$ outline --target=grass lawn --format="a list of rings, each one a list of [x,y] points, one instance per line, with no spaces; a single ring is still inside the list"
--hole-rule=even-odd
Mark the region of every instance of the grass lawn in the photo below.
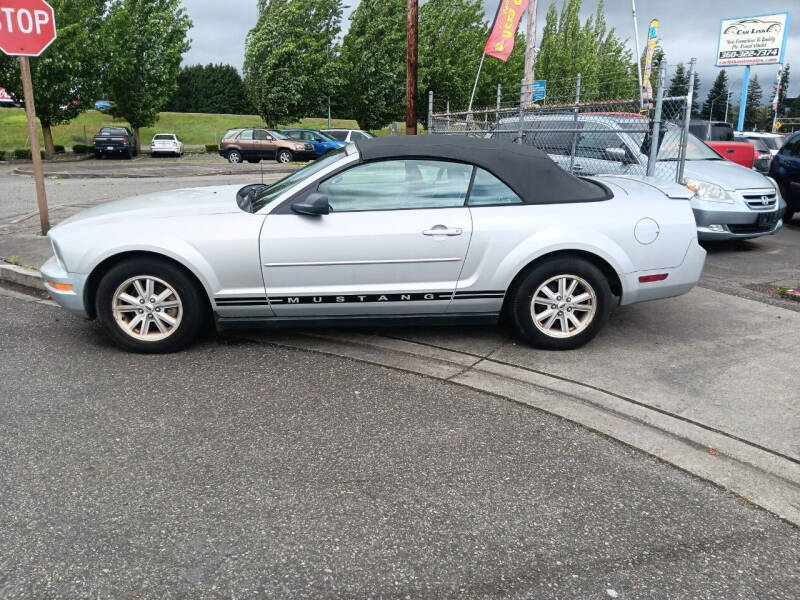
[[[140,143],[146,147],[155,133],[175,133],[188,146],[201,146],[207,144],[218,144],[224,132],[229,128],[243,126],[264,126],[261,118],[255,115],[237,115],[163,112],[155,126],[142,129]],[[102,112],[91,110],[82,114],[70,123],[53,127],[54,144],[69,147],[79,143],[91,143],[92,136],[97,133],[102,126],[111,125],[128,125],[124,120],[116,120]],[[27,125],[24,110],[15,108],[0,109],[0,150],[12,151],[19,148],[29,148]],[[285,127],[299,127],[317,129],[327,127],[327,118],[305,118],[298,122],[285,125]],[[357,128],[357,123],[352,120],[332,119],[333,127]]]

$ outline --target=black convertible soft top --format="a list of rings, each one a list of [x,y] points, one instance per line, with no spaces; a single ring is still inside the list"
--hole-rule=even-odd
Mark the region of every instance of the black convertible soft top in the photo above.
[[[563,170],[542,151],[532,146],[498,139],[482,139],[463,136],[414,135],[410,136],[391,136],[362,140],[355,142],[362,161],[378,160],[395,158],[444,159],[474,164],[492,173],[514,190],[527,204],[546,204],[600,201],[610,199],[613,195],[608,188],[597,182],[578,178]]]

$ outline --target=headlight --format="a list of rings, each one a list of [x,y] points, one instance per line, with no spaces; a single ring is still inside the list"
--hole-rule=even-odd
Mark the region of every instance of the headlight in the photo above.
[[[772,184],[775,189],[777,198],[782,198],[779,185],[778,184],[775,179],[770,176],[765,176],[765,178],[769,180]]]
[[[303,144],[295,144],[294,149],[298,151],[301,151],[305,149],[305,145]]]
[[[695,193],[696,196],[700,199],[708,201],[732,204],[734,201],[723,188],[717,185],[704,181],[690,179],[686,181],[686,186]]]

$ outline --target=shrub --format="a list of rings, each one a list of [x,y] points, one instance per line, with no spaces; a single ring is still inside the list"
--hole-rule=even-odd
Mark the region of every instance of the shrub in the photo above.
[[[14,159],[31,159],[31,149],[14,149]]]
[[[43,160],[45,157],[45,152],[44,150],[40,150],[40,156]]]
[[[56,154],[64,154],[65,152],[65,147],[62,145],[55,145],[54,148]]]
[[[217,144],[206,144],[205,147],[206,152],[217,152],[219,148]]]
[[[76,144],[71,147],[74,154],[87,154],[93,152],[93,147],[89,145],[83,144]]]
[[[5,160],[6,156],[6,151],[0,150],[0,161]]]

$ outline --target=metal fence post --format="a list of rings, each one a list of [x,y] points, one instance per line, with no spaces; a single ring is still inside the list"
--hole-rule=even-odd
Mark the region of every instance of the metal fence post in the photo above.
[[[428,97],[428,104],[427,127],[429,134],[432,128],[433,122],[433,90],[429,90]]]
[[[522,144],[523,142],[523,121],[524,115],[525,93],[525,81],[524,77],[521,81],[520,96],[519,112],[518,135],[517,143]]]
[[[647,176],[653,176],[656,165],[660,132],[664,93],[665,81],[666,61],[662,60],[659,65],[657,80],[657,86],[655,110],[648,158],[647,170],[646,172]]]
[[[448,132],[450,131],[450,103],[448,99],[446,106],[446,124],[445,131]]]
[[[577,73],[576,84],[573,129],[578,130],[578,125],[579,106],[581,91],[582,73]],[[577,139],[578,135],[577,132],[572,132],[572,140],[570,156],[569,172],[573,174]]]
[[[694,77],[696,58],[691,58],[688,74],[688,90],[686,100],[686,106],[682,131],[680,149],[677,178],[676,181],[682,184],[684,179],[685,161],[692,107],[692,103],[694,90]]]
[[[499,118],[500,120],[499,114],[501,106],[502,90],[502,85],[498,84],[497,88],[496,105],[496,124],[499,124]]]

